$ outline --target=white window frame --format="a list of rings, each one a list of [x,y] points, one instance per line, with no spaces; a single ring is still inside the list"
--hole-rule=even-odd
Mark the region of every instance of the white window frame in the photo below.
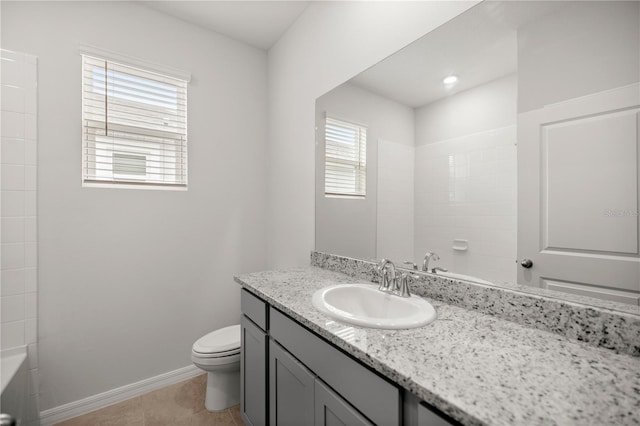
[[[95,48],[81,47],[82,63],[82,187],[130,188],[186,190],[188,181],[187,152],[187,98],[189,75],[181,71],[144,62]],[[135,89],[152,81],[164,88],[174,89],[177,97],[174,109],[156,105],[136,95]],[[93,66],[98,62],[105,63],[102,80],[106,86],[102,90],[103,102],[97,101],[104,111],[92,104],[101,96],[96,96],[96,74],[86,69],[101,71],[100,66]],[[124,77],[132,77],[136,83],[132,95],[118,95],[118,90],[127,90],[116,83],[111,87],[107,81],[115,81]],[[134,171],[141,166],[136,158],[122,159],[120,173],[115,169],[119,166],[113,162],[118,153],[124,156],[145,156],[144,175]],[[134,120],[141,116],[129,112],[139,106],[142,115],[138,125]],[[115,106],[110,110],[108,102],[127,104],[123,107]],[[153,123],[154,119],[167,126],[166,131],[162,124]],[[110,79],[106,71],[113,69]]]
[[[367,126],[337,118],[325,114],[325,129],[324,134],[325,152],[324,165],[325,171],[324,176],[324,189],[325,197],[356,198],[366,198],[366,183],[367,177],[366,158],[367,142]]]

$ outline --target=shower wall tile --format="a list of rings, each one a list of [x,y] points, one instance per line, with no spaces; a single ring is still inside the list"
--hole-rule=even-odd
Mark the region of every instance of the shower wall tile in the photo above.
[[[25,216],[37,216],[37,195],[36,191],[24,191],[24,212]]]
[[[25,269],[11,269],[9,270],[2,270],[0,279],[2,284],[0,288],[1,289],[0,294],[1,297],[21,294],[25,293]]]
[[[23,294],[17,294],[19,295],[8,296],[4,296],[0,297],[1,312],[1,319],[2,323],[5,323],[23,320],[25,319],[25,298]]]
[[[25,257],[24,256],[24,243],[3,243],[0,248],[2,253],[1,266],[2,270],[24,268]]]
[[[0,106],[1,122],[0,129],[1,209],[0,213],[1,287],[0,295],[1,303],[2,348],[5,349],[37,342],[37,62],[37,58],[32,55],[1,49],[1,69],[0,80],[2,95]]]
[[[24,141],[20,139],[8,138],[2,138],[1,145],[1,154],[2,164],[13,164],[20,165],[24,164],[25,158],[25,145]]]
[[[30,318],[25,320],[25,344],[29,345],[37,342],[37,318]]]
[[[0,214],[1,217],[8,217],[23,216],[25,212],[25,191],[2,191],[0,196],[2,197],[2,204]]]
[[[1,224],[0,228],[2,237],[2,241],[6,243],[19,243],[24,242],[25,232],[25,217],[7,217],[1,219]]]
[[[21,112],[25,111],[25,89],[21,88],[22,87],[4,85],[2,89],[2,95],[1,106],[3,111],[10,111]]]
[[[0,187],[1,205],[0,217],[1,267],[0,297],[1,311],[0,319],[1,335],[0,348],[4,350],[27,345],[28,357],[28,379],[29,396],[23,403],[32,408],[24,419],[31,425],[39,424],[38,396],[39,392],[38,373],[38,308],[37,204],[37,58],[32,55],[0,49],[1,65],[0,83],[2,92],[0,137],[1,147],[0,155],[1,183]]]
[[[517,206],[516,145],[516,126],[509,126],[417,146],[415,160],[416,204],[414,257],[419,260],[428,251],[436,252],[441,258],[433,265],[497,282],[514,282],[516,273],[516,210]],[[454,240],[466,240],[467,251],[453,249]]]
[[[1,114],[2,123],[0,127],[1,133],[3,138],[16,138],[21,140],[25,138],[25,113],[23,112],[7,111],[3,110]],[[4,93],[4,87],[3,90]]]
[[[35,292],[37,291],[37,282],[38,272],[37,268],[26,268],[22,271],[24,271],[24,287],[26,293]]]
[[[2,164],[1,177],[2,181],[0,185],[0,189],[7,190],[24,191],[25,179],[24,165],[10,164]]]
[[[16,322],[1,323],[1,332],[2,338],[0,344],[0,349],[4,350],[15,347],[23,346],[25,343],[24,336],[25,338],[25,328],[24,321],[14,321]]]
[[[37,293],[25,293],[25,318],[37,318]]]

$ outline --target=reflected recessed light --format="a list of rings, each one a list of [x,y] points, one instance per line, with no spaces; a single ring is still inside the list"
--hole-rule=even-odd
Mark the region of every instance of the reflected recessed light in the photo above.
[[[451,75],[449,76],[448,76],[443,79],[443,83],[446,85],[451,85],[456,83],[457,81],[458,83],[458,77],[455,75]]]

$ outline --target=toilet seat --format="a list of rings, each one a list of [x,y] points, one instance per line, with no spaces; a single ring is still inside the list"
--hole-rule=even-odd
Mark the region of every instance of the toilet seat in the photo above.
[[[218,357],[204,357],[198,356],[198,354],[192,351],[191,361],[197,366],[207,371],[209,369],[205,367],[217,366],[220,368],[226,368],[233,369],[238,367],[240,360],[240,352],[231,355]]]
[[[192,351],[193,355],[194,356],[200,358],[222,358],[228,356],[235,355],[240,353],[240,348],[236,348],[238,349],[233,349],[229,351],[219,352],[210,353],[206,353],[198,352],[194,350]]]
[[[241,329],[239,324],[237,324],[214,331],[197,340],[193,345],[192,351],[194,356],[201,358],[217,358],[239,354],[241,343]]]

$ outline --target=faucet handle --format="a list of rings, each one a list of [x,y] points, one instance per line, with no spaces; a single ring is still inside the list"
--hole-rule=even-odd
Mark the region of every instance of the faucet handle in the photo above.
[[[400,284],[398,288],[396,293],[398,296],[408,298],[406,297],[411,297],[408,284],[408,278],[411,274],[412,278],[414,274],[412,274],[402,273],[400,277]]]

